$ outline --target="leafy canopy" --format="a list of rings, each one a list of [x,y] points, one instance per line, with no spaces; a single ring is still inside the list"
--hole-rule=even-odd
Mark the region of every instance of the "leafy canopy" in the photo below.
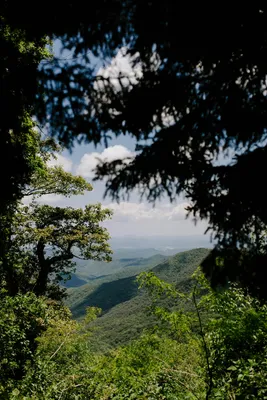
[[[1,83],[0,101],[1,105],[0,140],[0,175],[2,190],[0,202],[0,213],[4,214],[14,201],[22,197],[21,190],[28,181],[39,162],[39,158],[37,154],[38,146],[38,136],[35,129],[35,124],[32,119],[34,115],[34,105],[38,84],[37,74],[40,61],[44,59],[49,59],[50,55],[47,46],[49,42],[47,36],[43,36],[37,40],[28,40],[24,31],[16,27],[12,28],[7,24],[3,10],[7,2],[4,2],[0,7],[0,44],[2,51],[2,55],[0,63]]]
[[[101,204],[88,205],[83,209],[77,209],[70,207],[55,207],[41,204],[37,199],[48,194],[70,196],[80,194],[92,190],[92,186],[81,177],[66,172],[59,166],[50,167],[48,163],[54,153],[39,153],[42,160],[41,167],[36,169],[29,184],[25,186],[22,192],[26,197],[31,195],[31,201],[29,205],[19,204],[8,220],[8,228],[5,233],[5,247],[0,264],[1,276],[1,286],[7,288],[9,295],[14,295],[20,292],[25,293],[30,290],[38,295],[47,295],[51,297],[60,297],[64,290],[59,288],[58,284],[61,280],[70,278],[70,274],[75,268],[74,257],[97,260],[110,261],[112,252],[108,243],[109,235],[106,229],[100,224],[112,215],[110,210],[101,208]],[[43,142],[40,147],[42,148],[48,143]]]

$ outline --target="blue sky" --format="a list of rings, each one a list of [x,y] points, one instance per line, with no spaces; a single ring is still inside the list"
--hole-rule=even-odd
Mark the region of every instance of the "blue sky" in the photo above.
[[[140,202],[140,197],[137,192],[133,192],[128,202],[123,201],[118,204],[114,202],[109,198],[103,199],[106,184],[102,181],[93,183],[94,190],[85,194],[84,196],[76,196],[69,199],[56,196],[47,196],[44,201],[54,205],[63,206],[69,205],[75,207],[84,207],[86,204],[98,202],[113,209],[114,213],[113,219],[105,224],[112,236],[136,235],[139,236],[178,236],[199,235],[203,234],[207,226],[205,222],[198,222],[196,226],[191,218],[186,219],[186,212],[184,208],[188,204],[187,200],[181,197],[177,199],[176,203],[172,204],[166,199],[156,203],[155,208],[144,199]],[[125,152],[130,154],[134,151],[135,145],[134,141],[128,137],[121,137],[111,141],[107,149],[103,146],[95,146],[91,144],[85,145],[75,145],[71,154],[65,150],[62,154],[58,156],[56,163],[62,165],[67,171],[84,176],[87,181],[92,183],[92,162],[94,162],[96,156],[100,157],[104,155],[121,157]]]
[[[110,198],[103,200],[103,196],[105,188],[104,182],[93,182],[94,190],[82,196],[76,196],[69,199],[63,198],[56,196],[48,196],[43,201],[56,205],[61,206],[69,205],[75,207],[83,207],[89,203],[100,202],[114,210],[114,215],[112,221],[105,223],[112,236],[136,235],[139,236],[181,236],[202,235],[207,227],[206,222],[198,222],[196,226],[191,218],[186,219],[186,212],[184,209],[189,201],[181,197],[177,199],[176,204],[171,204],[165,199],[157,203],[155,207],[151,205],[144,199],[140,202],[140,197],[137,192],[133,192],[128,202],[121,202],[119,205],[112,202]],[[92,180],[92,168],[94,165],[96,156],[109,159],[122,158],[133,153],[135,149],[135,141],[129,137],[121,136],[121,137],[110,140],[108,150],[102,145],[95,147],[93,144],[81,145],[76,144],[71,153],[65,150],[58,158],[57,163],[62,165],[66,170],[75,174],[82,174],[90,183]],[[117,66],[127,71],[129,70],[129,63],[119,54]],[[58,42],[55,47],[55,52],[58,53],[59,45]],[[99,69],[99,73],[105,73],[103,69]],[[115,64],[111,61],[112,69]]]

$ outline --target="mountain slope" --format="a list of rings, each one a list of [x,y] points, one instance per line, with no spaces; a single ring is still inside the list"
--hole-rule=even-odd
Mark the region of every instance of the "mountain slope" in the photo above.
[[[68,303],[72,311],[75,318],[83,316],[87,306],[97,306],[103,308],[103,315],[94,322],[96,332],[92,340],[97,348],[107,348],[121,344],[123,344],[136,337],[145,329],[153,325],[153,317],[147,315],[146,310],[149,304],[149,298],[143,291],[139,291],[136,282],[136,274],[122,279],[117,275],[119,279],[108,282],[100,282],[100,285],[85,285],[80,288],[72,290]],[[192,274],[202,261],[209,253],[210,249],[196,249],[180,253],[150,269],[159,277],[178,286],[180,290],[187,291],[190,289],[191,282],[190,278]]]
[[[74,318],[78,318],[84,315],[87,306],[98,306],[105,312],[117,304],[128,300],[136,294],[137,286],[134,282],[137,275],[143,271],[149,270],[160,263],[165,261],[166,257],[158,254],[148,258],[139,258],[131,259],[127,258],[119,260],[121,266],[118,272],[104,276],[95,278],[90,280],[85,284],[79,287],[73,287],[68,289],[68,298],[66,303],[72,310]],[[78,278],[75,275],[74,284]]]

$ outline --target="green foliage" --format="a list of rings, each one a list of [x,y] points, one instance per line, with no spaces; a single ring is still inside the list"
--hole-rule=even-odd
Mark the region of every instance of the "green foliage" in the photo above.
[[[240,289],[233,287],[229,290],[212,296],[212,300],[209,298],[210,310],[217,316],[210,321],[206,337],[210,350],[211,367],[213,372],[214,386],[214,397],[223,399],[230,394],[235,395],[235,399],[252,399],[256,398],[263,399],[267,396],[266,384],[267,380],[266,367],[267,341],[267,308],[266,304],[260,304],[258,300],[247,295]]]
[[[242,399],[265,398],[267,377],[265,372],[266,368],[267,320],[267,309],[266,304],[262,304],[257,300],[247,294],[241,289],[234,286],[223,292],[213,292],[204,277],[197,271],[194,275],[196,282],[191,293],[185,294],[176,290],[173,286],[161,281],[153,273],[144,273],[139,276],[139,281],[142,287],[146,287],[152,295],[151,309],[161,322],[157,329],[184,343],[189,335],[196,342],[193,346],[201,348],[201,357],[198,365],[203,367],[202,378],[205,383],[206,398],[216,398],[220,399],[231,398]],[[159,300],[163,295],[173,299],[180,297],[180,304],[179,309],[168,308],[165,304],[160,304]],[[186,306],[187,303],[192,303],[193,307]]]
[[[193,399],[195,392],[201,392],[203,383],[199,375],[200,369],[198,365],[199,359],[199,354],[193,343],[180,344],[170,339],[153,335],[147,335],[134,342],[130,346],[113,351],[105,355],[94,355],[86,341],[71,328],[71,338],[68,329],[60,327],[62,334],[59,338],[49,335],[49,347],[46,347],[47,339],[41,343],[41,352],[37,351],[37,361],[35,369],[29,370],[27,375],[17,389],[20,396],[49,400],[54,398],[71,399],[102,399],[113,398],[118,400],[127,399],[164,399],[168,400],[181,399]]]
[[[139,274],[137,280],[140,284],[140,288],[144,287],[148,290],[149,294],[154,296],[152,297],[154,297],[158,298],[162,296],[162,294],[166,295],[168,297],[176,297],[176,292],[174,286],[168,283],[163,281],[157,277],[154,273],[155,272],[149,272],[147,273],[143,273]]]
[[[49,320],[48,308],[43,299],[36,297],[32,292],[25,295],[18,295],[14,297],[6,296],[2,291],[0,301],[0,364],[1,368],[0,387],[0,392],[1,398],[5,398],[5,394],[15,382],[23,377],[27,363],[31,364],[33,362],[36,345],[34,339],[42,333],[47,328]]]
[[[193,349],[189,344],[181,345],[165,337],[160,337],[156,335],[147,335],[142,337],[127,347],[111,353],[112,359],[109,359],[111,368],[111,374],[106,379],[110,386],[106,390],[113,398],[118,399],[181,399],[183,398],[192,399],[195,390],[201,389],[201,379],[199,379],[196,371],[198,363],[198,356],[196,348]],[[190,365],[188,362],[190,356]]]

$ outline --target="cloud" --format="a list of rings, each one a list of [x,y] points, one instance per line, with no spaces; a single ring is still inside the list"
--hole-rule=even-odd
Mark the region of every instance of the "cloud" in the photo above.
[[[139,54],[131,56],[127,53],[127,47],[122,47],[111,61],[109,65],[100,68],[96,75],[97,77],[110,78],[110,82],[115,90],[120,90],[121,86],[118,78],[121,77],[121,82],[123,86],[130,86],[136,84],[141,77],[143,76],[141,64],[139,63],[134,63]],[[104,90],[105,86],[104,82],[100,79],[95,82],[95,88],[99,90]]]
[[[51,194],[41,196],[38,200],[38,203],[43,204],[49,204],[58,203],[64,201],[65,197],[61,195]]]
[[[83,155],[78,166],[76,170],[76,174],[82,176],[86,178],[91,178],[95,175],[93,171],[96,167],[99,162],[98,159],[105,161],[111,162],[115,160],[123,159],[129,157],[134,157],[134,153],[125,147],[121,145],[115,145],[107,148],[101,153],[97,152],[87,153]]]
[[[185,202],[174,206],[172,205],[165,205],[157,207],[152,207],[148,204],[144,203],[124,202],[119,203],[121,204],[109,204],[106,206],[114,211],[113,221],[116,222],[145,221],[149,222],[150,221],[180,221],[185,219],[187,212],[185,209],[189,204]]]
[[[48,164],[49,167],[60,166],[62,166],[65,171],[67,172],[71,172],[72,170],[73,163],[69,158],[65,157],[60,154],[57,154],[55,159],[50,159],[47,164]]]
[[[145,237],[146,236],[180,236],[201,235],[207,230],[207,221],[199,221],[196,223],[192,217],[186,218],[188,212],[184,209],[189,205],[187,202],[182,202],[174,205],[169,203],[165,204],[161,203],[158,207],[153,207],[145,202],[141,203],[135,202],[122,202],[119,204],[105,204],[105,207],[111,208],[114,212],[112,219],[103,223],[113,237],[118,236],[132,235]],[[143,245],[145,247],[150,247],[150,244],[144,240]]]
[[[44,195],[37,199],[35,199],[36,202],[40,204],[53,204],[58,205],[58,203],[62,203],[65,199],[65,197],[61,195],[49,194],[45,195]],[[34,199],[33,196],[26,196],[22,199],[22,203],[25,205],[30,205]]]

